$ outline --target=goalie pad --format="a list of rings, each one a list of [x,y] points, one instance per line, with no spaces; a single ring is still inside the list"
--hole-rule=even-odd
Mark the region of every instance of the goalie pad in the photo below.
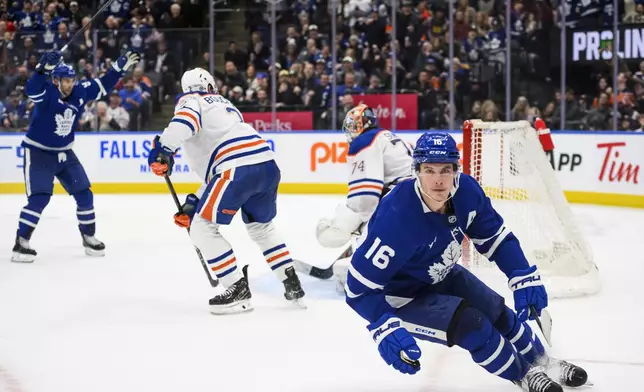
[[[341,204],[336,207],[334,219],[323,218],[319,221],[316,230],[316,234],[319,244],[325,247],[332,248],[340,247],[350,241],[353,233],[360,227],[363,222],[359,214],[352,210],[344,204]]]

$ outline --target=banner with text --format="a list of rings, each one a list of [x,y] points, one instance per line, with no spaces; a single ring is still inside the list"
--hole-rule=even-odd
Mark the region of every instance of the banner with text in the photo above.
[[[300,112],[276,112],[276,124],[272,125],[272,113],[270,112],[243,112],[244,121],[260,132],[265,131],[282,131],[305,130],[309,130],[313,128],[313,123],[312,112],[308,111]]]
[[[555,151],[548,156],[562,188],[567,191],[644,196],[644,180],[642,170],[644,163],[644,134],[626,133],[589,133],[553,134]],[[282,182],[286,184],[302,184],[302,192],[306,192],[306,185],[346,184],[349,172],[347,163],[349,147],[342,133],[317,132],[286,132],[282,133],[268,132],[262,134],[276,154],[276,159],[282,171]],[[93,183],[112,184],[146,184],[163,182],[150,172],[147,161],[154,133],[87,133],[78,135],[74,149]],[[20,146],[23,134],[0,134],[0,194],[6,184],[23,184],[24,149]],[[179,149],[172,177],[174,183],[186,183],[198,185],[200,179],[190,171],[190,165],[184,151]],[[398,132],[399,137],[413,145],[421,133],[417,132]],[[462,134],[454,131],[453,135],[461,149]],[[6,186],[4,194],[11,187]],[[144,186],[137,189],[145,190]]]
[[[613,51],[615,40],[612,27],[608,26],[603,26],[602,28],[587,30],[571,30],[568,34],[568,62],[581,63],[605,62],[612,59]],[[619,58],[625,61],[635,61],[639,62],[644,56],[644,25],[622,25],[618,27],[619,41],[617,51]]]
[[[371,107],[374,111],[381,127],[388,129],[392,129],[392,118],[394,114],[391,109],[391,94],[364,94],[362,95],[353,95],[354,105],[365,104]],[[418,98],[417,94],[396,94],[396,129],[417,129],[418,109]]]

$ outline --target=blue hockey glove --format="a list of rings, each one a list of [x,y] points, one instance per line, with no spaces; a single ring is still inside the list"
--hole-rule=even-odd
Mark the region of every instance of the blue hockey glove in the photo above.
[[[58,64],[62,62],[62,56],[60,52],[56,51],[50,51],[41,56],[38,64],[36,65],[35,70],[40,73],[49,74],[55,69]]]
[[[153,147],[149,153],[148,162],[152,171],[158,176],[171,175],[174,164],[174,158],[173,156],[175,152],[160,143],[160,136],[156,136],[153,143]]]
[[[133,50],[128,50],[125,54],[118,58],[116,62],[112,66],[114,70],[125,73],[133,66],[139,63],[141,56],[139,53]]]
[[[378,349],[381,356],[387,364],[392,366],[399,371],[406,374],[415,374],[421,368],[418,360],[421,356],[421,352],[413,336],[401,325],[402,321],[398,318],[391,314],[385,314],[377,321],[367,326],[367,328],[372,334],[373,339],[378,345]]]
[[[530,307],[534,306],[539,316],[541,315],[541,310],[548,306],[548,297],[540,276],[536,266],[532,266],[525,270],[517,270],[512,273],[509,278],[509,287],[513,292],[515,308],[519,320],[524,321],[535,318],[530,313]]]
[[[196,211],[197,204],[199,203],[199,199],[196,195],[192,194],[188,194],[185,202],[182,206],[180,211],[174,215],[174,220],[176,225],[183,228],[189,228],[193,217]]]

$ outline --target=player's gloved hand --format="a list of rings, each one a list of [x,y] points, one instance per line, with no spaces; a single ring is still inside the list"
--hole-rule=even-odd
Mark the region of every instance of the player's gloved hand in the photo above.
[[[173,156],[175,152],[160,143],[160,136],[156,136],[153,142],[153,147],[149,153],[148,162],[152,171],[158,176],[171,175],[174,164],[174,158]]]
[[[40,73],[50,74],[56,67],[56,66],[62,62],[62,56],[60,52],[56,51],[50,51],[42,55],[40,59],[38,64],[36,65],[35,70]]]
[[[534,319],[534,316],[530,314],[530,307],[534,306],[539,316],[541,315],[541,310],[548,306],[548,297],[539,272],[536,266],[532,266],[525,270],[517,270],[512,273],[509,278],[509,287],[513,292],[515,308],[519,321],[525,321],[529,319]]]
[[[174,215],[174,220],[176,225],[183,228],[189,228],[193,217],[196,211],[197,204],[199,203],[199,198],[194,194],[188,194],[184,203],[181,208],[181,211]]]
[[[117,61],[112,65],[113,69],[119,72],[127,72],[129,68],[135,65],[140,61],[141,55],[136,51],[130,49],[127,52],[117,59]]]
[[[415,338],[401,325],[403,321],[392,314],[385,314],[377,321],[367,326],[368,330],[372,333],[373,340],[377,343],[380,354],[387,364],[392,366],[399,371],[406,374],[415,374],[420,368],[418,361],[421,355],[420,349],[416,342]]]

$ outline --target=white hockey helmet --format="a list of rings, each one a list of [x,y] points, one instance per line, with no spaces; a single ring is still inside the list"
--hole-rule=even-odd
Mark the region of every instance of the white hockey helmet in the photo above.
[[[182,77],[181,82],[183,93],[194,92],[214,93],[217,94],[218,92],[214,78],[209,72],[202,68],[195,68],[185,72]]]

